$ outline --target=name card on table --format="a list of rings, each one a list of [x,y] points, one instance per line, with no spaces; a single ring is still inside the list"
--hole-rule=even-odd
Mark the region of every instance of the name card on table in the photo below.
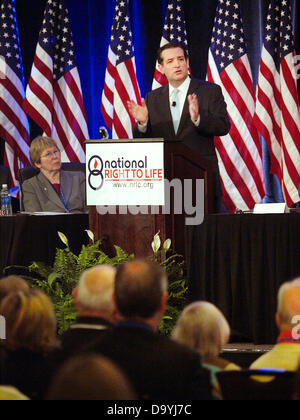
[[[254,214],[281,214],[290,213],[289,209],[285,203],[270,203],[266,204],[257,204],[254,209]]]
[[[145,142],[137,141],[131,142],[118,141],[104,142],[87,142],[86,147],[86,152],[87,172],[86,176],[87,184],[87,206],[165,206],[164,173],[164,141]]]

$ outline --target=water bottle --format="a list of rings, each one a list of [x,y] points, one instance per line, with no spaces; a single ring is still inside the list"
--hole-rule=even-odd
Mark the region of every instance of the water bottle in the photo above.
[[[10,216],[13,214],[12,209],[11,199],[10,192],[7,185],[5,183],[3,186],[2,184],[1,197],[1,215],[4,216]]]

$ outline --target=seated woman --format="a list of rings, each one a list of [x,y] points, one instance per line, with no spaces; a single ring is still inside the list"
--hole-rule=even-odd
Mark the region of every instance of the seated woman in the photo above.
[[[30,150],[30,156],[32,165],[41,171],[38,175],[24,182],[22,187],[23,191],[23,199],[24,207],[26,212],[56,212],[77,213],[86,212],[87,208],[85,202],[86,193],[85,184],[85,175],[81,171],[75,172],[66,171],[62,170],[61,153],[55,141],[51,138],[39,136],[32,142]]]
[[[0,308],[0,312],[6,321],[6,340],[1,341],[0,352],[0,365],[1,367],[0,386],[12,386],[32,400],[41,400],[47,389],[49,381],[55,368],[55,357],[53,356],[59,345],[56,334],[57,326],[54,308],[52,302],[43,292],[32,289],[26,292],[20,292],[9,294],[2,302]]]
[[[240,367],[224,359],[219,356],[223,349],[229,341],[230,335],[230,328],[228,323],[223,314],[211,303],[200,301],[189,305],[183,312],[178,321],[172,336],[174,340],[189,347],[198,353],[201,357],[203,366],[210,370],[212,379],[212,384],[218,397],[221,396],[216,374],[223,370],[240,370]]]

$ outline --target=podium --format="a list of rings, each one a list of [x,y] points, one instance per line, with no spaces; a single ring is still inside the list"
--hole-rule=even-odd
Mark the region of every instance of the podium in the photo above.
[[[170,202],[170,214],[164,214],[161,207],[158,214],[151,214],[150,207],[148,214],[140,214],[136,215],[128,214],[108,214],[102,215],[98,214],[96,207],[91,207],[90,212],[90,228],[94,233],[97,240],[102,238],[102,249],[110,255],[115,255],[114,245],[118,245],[128,253],[134,253],[136,257],[144,257],[152,255],[152,250],[151,245],[154,235],[159,231],[162,240],[168,239],[172,239],[172,249],[185,257],[185,214],[174,214],[174,196],[172,196]],[[183,142],[177,141],[164,141],[163,147],[164,153],[164,165],[165,173],[164,177],[170,181],[176,179],[183,181],[186,180],[204,180],[204,204],[205,214],[213,213],[214,197],[213,166],[212,162],[188,147]],[[97,145],[100,154],[102,145],[106,143],[116,143],[122,145],[127,144],[136,144],[153,142],[153,144],[164,140],[152,139],[137,139],[139,140],[95,141],[89,142]],[[184,192],[183,190],[182,201],[184,197]]]

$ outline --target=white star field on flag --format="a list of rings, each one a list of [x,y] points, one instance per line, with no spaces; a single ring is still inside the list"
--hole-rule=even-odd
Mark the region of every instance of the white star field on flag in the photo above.
[[[132,58],[134,55],[134,50],[132,33],[130,27],[130,20],[127,12],[128,8],[125,1],[121,1],[116,7],[116,13],[114,19],[112,31],[111,42],[111,47],[113,51],[116,55],[117,65]]]
[[[183,4],[182,0],[181,0],[168,4],[168,16],[165,23],[164,28],[163,37],[167,40],[184,45],[187,49],[188,44],[187,37],[187,33],[185,27],[185,22],[184,15]]]
[[[270,54],[274,57],[277,69],[279,69],[280,63],[286,55],[292,53],[295,48],[293,32],[292,19],[291,17],[292,13],[291,9],[288,5],[286,0],[281,0],[282,9],[277,5],[276,7],[269,9],[267,17],[267,23],[265,28],[266,32],[265,39],[265,45]]]
[[[76,63],[74,49],[74,44],[72,40],[72,34],[66,8],[62,7],[62,4],[51,0],[47,3],[50,5],[45,16],[40,34],[40,38],[39,40],[41,45],[53,59],[53,66],[54,70],[53,75],[54,80],[59,80],[63,75],[71,70],[77,65]]]
[[[63,162],[85,162],[84,141],[89,138],[86,114],[84,106],[80,79],[76,61],[69,15],[65,0],[47,0],[35,56],[30,78],[27,86],[24,107],[27,113],[43,130],[46,135],[56,140],[61,151]]]
[[[212,44],[211,48],[219,71],[220,72],[233,62],[243,56],[246,52],[246,47],[243,26],[238,4],[234,1],[228,0],[220,0],[220,4],[217,10],[217,14],[213,31]]]
[[[20,49],[16,33],[17,24],[16,23],[16,12],[15,7],[8,3],[6,9],[4,4],[1,5],[0,20],[0,40],[1,38],[0,47],[0,55],[5,57],[7,63],[10,67],[15,69],[16,73],[21,80],[23,80],[22,62]]]
[[[161,47],[169,43],[178,44],[185,48],[188,54],[188,44],[186,27],[184,11],[184,5],[183,0],[169,0],[162,37],[160,45]],[[157,62],[156,67],[152,88],[155,89],[162,87],[164,85],[168,84],[168,80],[161,72]]]

